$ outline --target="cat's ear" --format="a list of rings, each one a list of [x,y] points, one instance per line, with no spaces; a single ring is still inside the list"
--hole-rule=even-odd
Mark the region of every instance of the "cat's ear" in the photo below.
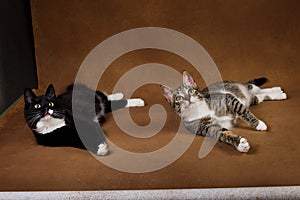
[[[173,90],[170,88],[166,86],[162,85],[161,84],[161,89],[164,96],[169,103],[172,103],[173,101]]]
[[[198,88],[198,87],[196,83],[190,74],[186,71],[184,71],[183,74],[183,85],[186,86],[190,86],[194,88]]]
[[[24,90],[24,99],[25,103],[32,103],[33,99],[37,97],[36,96],[31,89],[27,88]]]
[[[45,95],[46,96],[50,98],[55,98],[56,97],[55,92],[54,86],[51,84],[50,84],[47,89]]]

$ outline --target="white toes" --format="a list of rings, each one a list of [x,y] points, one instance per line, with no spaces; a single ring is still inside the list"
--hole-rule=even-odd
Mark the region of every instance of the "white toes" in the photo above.
[[[134,99],[129,99],[128,98],[126,107],[141,107],[145,105],[145,103],[142,99],[138,98]]]
[[[272,89],[272,93],[283,92],[281,88],[282,87],[272,87],[274,88],[270,88]]]
[[[108,152],[108,145],[105,143],[100,143],[102,144],[98,145],[98,148],[97,155],[103,156],[107,154]]]
[[[109,101],[113,101],[120,100],[124,98],[124,94],[122,93],[114,93],[116,94],[107,95],[107,97]]]
[[[265,100],[282,100],[287,99],[287,97],[286,93],[284,93],[282,89],[280,88],[282,87],[274,87],[272,88],[260,89],[256,95],[257,98],[262,101]]]
[[[267,95],[273,100],[283,100],[287,98],[287,97],[286,93],[280,92],[276,93],[274,93]]]
[[[244,152],[244,153],[249,151],[250,147],[250,145],[247,140],[248,139],[242,138],[241,137],[240,142],[236,148],[239,152]]]
[[[259,120],[259,122],[256,128],[256,130],[260,131],[264,131],[267,130],[267,126],[263,121]]]
[[[258,94],[264,94],[279,93],[283,93],[282,89],[279,87],[274,87],[270,88],[260,89],[258,92]]]
[[[287,99],[287,97],[286,93],[282,93],[281,98],[281,100]]]

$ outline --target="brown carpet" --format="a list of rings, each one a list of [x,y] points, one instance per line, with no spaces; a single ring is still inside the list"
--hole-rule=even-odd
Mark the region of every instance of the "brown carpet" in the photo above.
[[[46,0],[42,1],[31,0],[39,84],[39,89],[44,90],[49,83],[53,83],[58,91],[62,91],[65,86],[73,82],[80,65],[93,48],[109,37],[126,30],[141,27],[162,27],[178,31],[189,36],[201,44],[213,58],[224,80],[233,80],[245,82],[254,78],[264,76],[271,80],[263,87],[281,86],[288,95],[288,100],[265,102],[250,109],[269,126],[268,132],[256,132],[241,123],[239,127],[234,128],[234,132],[247,138],[253,148],[246,154],[241,154],[232,147],[218,143],[209,155],[203,159],[198,158],[199,149],[203,141],[203,137],[196,137],[191,145],[181,157],[170,165],[159,170],[147,173],[130,173],[118,171],[104,165],[84,150],[66,147],[53,148],[36,145],[34,138],[23,118],[23,102],[22,98],[0,121],[0,191],[30,190],[88,190],[133,189],[195,188],[300,185],[300,136],[299,131],[300,95],[299,90],[300,36],[298,1],[169,1],[146,1]],[[137,124],[145,126],[151,121],[148,115],[150,107],[155,104],[163,105],[167,113],[167,119],[164,128],[156,136],[146,139],[139,139],[128,136],[119,128],[110,113],[103,128],[108,137],[121,148],[134,152],[149,152],[159,149],[171,141],[177,131],[180,121],[171,110],[162,96],[158,84],[147,84],[137,89],[132,96],[142,98],[148,103],[144,108],[130,108],[130,114]],[[98,88],[110,94],[116,83],[124,73],[138,65],[149,63],[161,63],[169,66],[180,72],[187,70],[192,74],[201,87],[205,87],[203,79],[193,66],[181,57],[163,50],[145,49],[127,53],[113,62],[104,73],[99,83]]]

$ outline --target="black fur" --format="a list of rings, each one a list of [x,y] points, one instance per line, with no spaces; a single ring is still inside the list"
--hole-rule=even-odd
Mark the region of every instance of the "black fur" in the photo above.
[[[257,86],[260,86],[264,84],[268,81],[268,79],[264,77],[260,78],[258,78],[250,81],[247,83],[253,84]]]
[[[47,89],[45,95],[38,96],[30,89],[25,89],[24,94],[24,99],[25,103],[24,112],[25,118],[28,125],[32,130],[38,144],[48,146],[70,146],[83,149],[87,149],[93,153],[97,153],[98,145],[105,142],[105,137],[99,123],[102,123],[106,119],[104,114],[110,112],[115,109],[126,107],[127,101],[125,100],[115,101],[111,102],[104,93],[97,91],[96,92],[82,85],[69,86],[63,94],[56,96],[54,88],[52,84],[50,84]],[[49,109],[53,110],[51,117],[58,119],[64,119],[65,125],[60,128],[58,128],[51,132],[44,134],[39,133],[36,128],[38,122],[47,115],[49,115]],[[89,95],[95,95],[93,102],[88,102],[85,97]],[[76,99],[73,99],[72,95],[74,90],[76,90]],[[73,116],[74,111],[81,114],[77,116]],[[97,115],[99,124],[94,121]],[[75,126],[75,119],[77,123],[81,126]],[[83,133],[79,137],[78,132]],[[72,102],[74,106],[72,109]],[[96,105],[94,107],[89,105]]]

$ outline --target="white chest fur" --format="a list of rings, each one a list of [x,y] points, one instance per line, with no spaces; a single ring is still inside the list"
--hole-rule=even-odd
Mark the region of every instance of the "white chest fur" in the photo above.
[[[209,108],[206,102],[202,101],[201,101],[199,102],[198,102],[191,104],[187,110],[185,110],[182,116],[183,117],[185,121],[190,122],[188,121],[192,121],[208,116],[214,116],[214,112]]]
[[[200,119],[206,117],[210,117],[216,120],[216,122],[222,126],[223,127],[229,129],[231,129],[233,125],[233,117],[231,116],[222,116],[220,117],[216,116],[214,111],[210,109],[206,102],[198,102],[193,104],[191,104],[189,109],[185,111],[184,116],[182,116],[184,119],[184,121],[188,122]]]
[[[35,131],[41,134],[46,134],[51,132],[66,125],[65,122],[64,118],[62,119],[54,118],[51,116],[48,115],[44,117],[40,119],[41,120],[37,123]]]

